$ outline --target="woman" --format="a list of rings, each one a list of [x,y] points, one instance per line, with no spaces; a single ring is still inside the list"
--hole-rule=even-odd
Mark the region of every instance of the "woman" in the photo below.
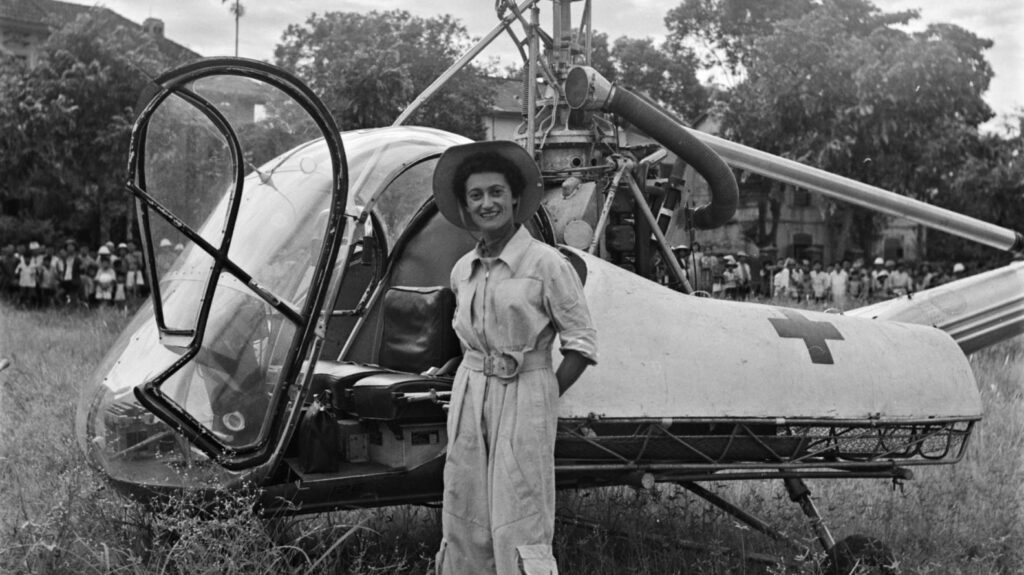
[[[532,216],[541,202],[542,182],[536,163],[522,148],[511,142],[481,142],[449,148],[438,161],[433,182],[435,200],[442,214],[452,223],[469,231],[479,244],[457,262],[451,273],[451,285],[458,301],[453,324],[465,354],[456,375],[448,421],[448,441],[442,521],[443,538],[437,558],[437,572],[442,575],[495,573],[501,575],[519,574],[518,561],[537,563],[557,572],[551,550],[555,512],[554,451],[559,397],[596,358],[596,341],[579,278],[564,256],[555,249],[532,238],[522,223]],[[562,362],[553,371],[551,347],[556,332],[561,340]]]

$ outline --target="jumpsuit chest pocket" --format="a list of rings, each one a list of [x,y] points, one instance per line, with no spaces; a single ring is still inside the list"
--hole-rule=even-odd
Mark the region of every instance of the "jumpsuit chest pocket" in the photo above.
[[[488,330],[496,333],[499,341],[493,342],[510,351],[514,350],[518,351],[531,349],[538,335],[549,322],[543,302],[543,285],[540,280],[533,278],[510,278],[498,282],[494,287],[492,303],[488,319]]]

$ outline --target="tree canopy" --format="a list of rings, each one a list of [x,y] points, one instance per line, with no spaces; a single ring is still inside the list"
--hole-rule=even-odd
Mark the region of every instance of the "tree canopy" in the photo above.
[[[53,32],[43,47],[39,62],[34,68],[12,58],[0,61],[0,183],[0,198],[6,207],[15,206],[15,213],[8,215],[23,221],[51,220],[53,233],[66,233],[72,230],[89,230],[93,240],[108,237],[111,220],[125,215],[128,203],[122,188],[125,172],[128,138],[133,118],[133,106],[148,78],[142,70],[156,71],[167,65],[152,38],[141,31],[115,25],[104,12],[92,12]],[[10,241],[30,238],[6,238]]]
[[[388,126],[415,97],[454,62],[469,45],[469,37],[463,25],[448,15],[428,18],[416,17],[405,11],[394,11],[362,13],[329,12],[322,15],[312,14],[303,25],[288,25],[275,52],[275,60],[277,64],[294,72],[322,97],[343,130]],[[493,101],[493,92],[480,68],[470,65],[455,76],[448,86],[430,100],[411,118],[409,123],[446,129],[475,139],[482,139],[484,135],[483,117]]]
[[[977,139],[977,127],[993,115],[982,98],[993,73],[982,53],[992,43],[954,25],[931,25],[921,32],[909,33],[900,28],[917,16],[912,12],[884,14],[867,0],[827,0],[819,4],[798,0],[779,0],[763,4],[749,0],[722,0],[707,2],[686,1],[666,18],[676,44],[690,35],[709,41],[744,78],[723,96],[723,136],[759,149],[799,160],[834,173],[920,199],[942,184],[949,166],[966,160],[965,150]],[[837,254],[857,245],[868,249],[876,219],[868,212],[834,201],[829,209]],[[771,185],[755,178],[747,192],[770,196]],[[757,237],[762,246],[774,242],[774,237]]]
[[[667,44],[656,45],[651,38],[636,39],[623,36],[610,43],[606,33],[595,32],[592,47],[592,66],[608,79],[643,93],[665,108],[677,114],[685,121],[691,122],[706,111],[709,101],[709,92],[697,77],[699,63],[692,51],[684,47],[674,47]]]

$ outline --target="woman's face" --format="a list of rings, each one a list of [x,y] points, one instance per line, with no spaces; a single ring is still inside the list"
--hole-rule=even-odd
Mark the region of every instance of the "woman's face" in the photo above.
[[[481,233],[492,236],[501,235],[513,226],[514,214],[518,199],[514,197],[506,178],[503,174],[495,172],[483,172],[470,175],[466,181],[466,208],[472,222]]]

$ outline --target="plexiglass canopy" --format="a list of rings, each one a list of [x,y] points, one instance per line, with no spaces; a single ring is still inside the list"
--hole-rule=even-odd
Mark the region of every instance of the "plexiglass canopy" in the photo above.
[[[77,434],[90,460],[117,481],[152,486],[216,486],[234,483],[280,453],[318,347],[313,326],[323,305],[309,301],[330,291],[323,275],[330,269],[344,270],[351,243],[361,238],[352,224],[374,197],[386,198],[386,185],[405,168],[466,139],[445,132],[420,128],[393,128],[344,133],[342,137],[349,187],[342,219],[332,219],[331,205],[338,202],[338,170],[332,166],[333,145],[324,138],[306,141],[322,127],[274,84],[249,77],[229,75],[199,78],[186,84],[186,91],[168,94],[153,112],[139,142],[141,166],[134,182],[141,224],[152,273],[157,276],[152,301],[141,309],[83,389],[78,409]],[[430,190],[405,190],[402,198],[388,198],[389,216],[379,224],[392,239],[429,198]],[[223,134],[225,122],[237,136],[238,148]],[[211,113],[196,101],[213,104],[217,113]],[[322,258],[328,253],[338,255],[330,262]],[[338,231],[348,221],[349,234]]]

